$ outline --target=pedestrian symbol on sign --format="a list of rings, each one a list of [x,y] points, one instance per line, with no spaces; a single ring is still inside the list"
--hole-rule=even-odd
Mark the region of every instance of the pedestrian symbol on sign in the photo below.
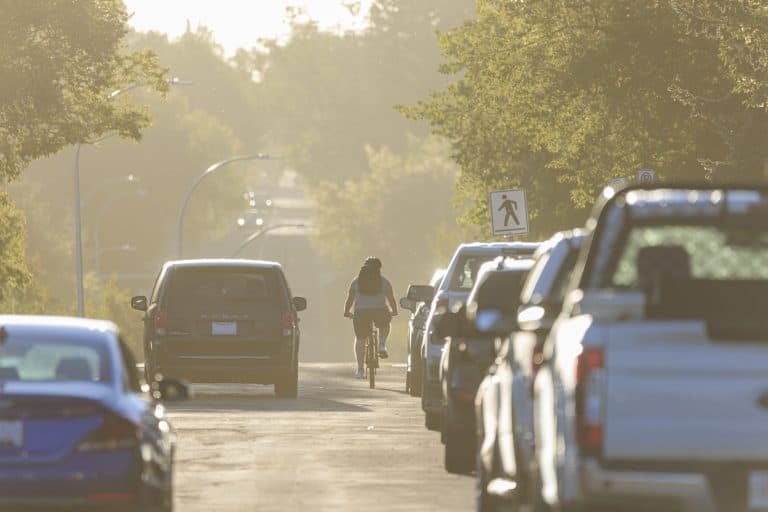
[[[502,197],[503,201],[501,205],[498,209],[498,211],[504,210],[506,213],[504,221],[504,227],[508,226],[510,218],[514,219],[515,224],[519,226],[520,222],[516,214],[516,210],[518,206],[516,201],[509,199],[505,193]]]
[[[492,230],[494,236],[506,236],[528,234],[528,220],[526,199],[524,190],[516,189],[495,191],[490,194],[489,208],[491,215]]]

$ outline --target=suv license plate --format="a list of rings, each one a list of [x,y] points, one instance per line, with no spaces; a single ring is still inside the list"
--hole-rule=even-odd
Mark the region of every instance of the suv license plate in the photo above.
[[[0,448],[6,447],[17,448],[21,448],[23,445],[23,425],[21,421],[0,421]]]
[[[753,471],[749,473],[748,491],[749,489],[748,502],[748,509],[754,511],[768,511],[768,471]]]
[[[212,326],[211,331],[212,335],[219,335],[232,336],[237,335],[237,322],[212,322]]]

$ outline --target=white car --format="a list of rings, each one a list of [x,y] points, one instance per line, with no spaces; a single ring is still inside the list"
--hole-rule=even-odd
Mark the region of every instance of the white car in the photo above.
[[[535,379],[534,417],[540,508],[567,512],[600,508],[643,510],[671,509],[692,512],[731,512],[768,509],[768,314],[768,189],[659,186],[605,191],[588,226],[595,227],[581,251],[570,295],[544,346],[544,362]]]
[[[422,349],[424,369],[422,392],[422,408],[425,413],[425,424],[428,429],[437,431],[441,430],[441,419],[443,411],[443,401],[439,370],[445,339],[435,335],[436,323],[445,312],[466,301],[473,286],[481,265],[500,256],[531,256],[540,244],[520,242],[509,242],[507,243],[473,243],[460,245],[454,254],[431,305],[425,328]]]

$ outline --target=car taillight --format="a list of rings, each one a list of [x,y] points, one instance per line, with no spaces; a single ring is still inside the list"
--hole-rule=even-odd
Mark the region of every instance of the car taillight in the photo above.
[[[293,321],[293,317],[290,311],[282,311],[282,320],[283,336],[292,336],[293,334],[294,325]]]
[[[450,391],[455,400],[462,402],[473,402],[475,399],[475,393],[470,391],[465,390],[463,389],[455,388]]]
[[[600,348],[587,348],[577,358],[576,377],[576,411],[577,433],[582,455],[599,456],[603,442],[603,398],[605,378],[604,361],[604,350]]]
[[[86,435],[80,442],[77,447],[78,451],[84,452],[112,450],[137,446],[140,438],[140,427],[128,420],[124,418],[110,414],[105,416],[100,426]]]
[[[161,308],[156,311],[154,318],[154,325],[156,334],[161,336],[166,334],[167,320],[167,311]]]

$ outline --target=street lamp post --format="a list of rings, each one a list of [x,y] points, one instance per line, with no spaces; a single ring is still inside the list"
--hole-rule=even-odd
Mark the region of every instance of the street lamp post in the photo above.
[[[84,295],[83,272],[82,243],[81,212],[80,183],[79,156],[80,158],[81,143],[77,142],[75,150],[74,177],[74,216],[76,277],[77,297],[77,316],[84,317]],[[129,84],[123,88],[115,90],[109,96],[110,100],[128,91],[140,87],[140,84]],[[169,85],[191,85],[192,81],[185,81],[177,78],[168,80]]]
[[[220,169],[234,162],[252,160],[268,160],[279,159],[276,157],[270,157],[270,155],[261,153],[245,155],[238,156],[212,164],[196,179],[187,192],[182,204],[177,218],[176,241],[176,251],[177,259],[181,259],[183,252],[183,225],[184,215],[190,199],[195,190],[206,178]]]
[[[288,223],[282,223],[267,227],[253,234],[246,239],[241,244],[233,253],[231,257],[234,258],[238,256],[242,251],[244,249],[253,242],[271,231],[281,228],[286,228],[286,227],[303,229],[310,227],[301,223],[296,224]]]

